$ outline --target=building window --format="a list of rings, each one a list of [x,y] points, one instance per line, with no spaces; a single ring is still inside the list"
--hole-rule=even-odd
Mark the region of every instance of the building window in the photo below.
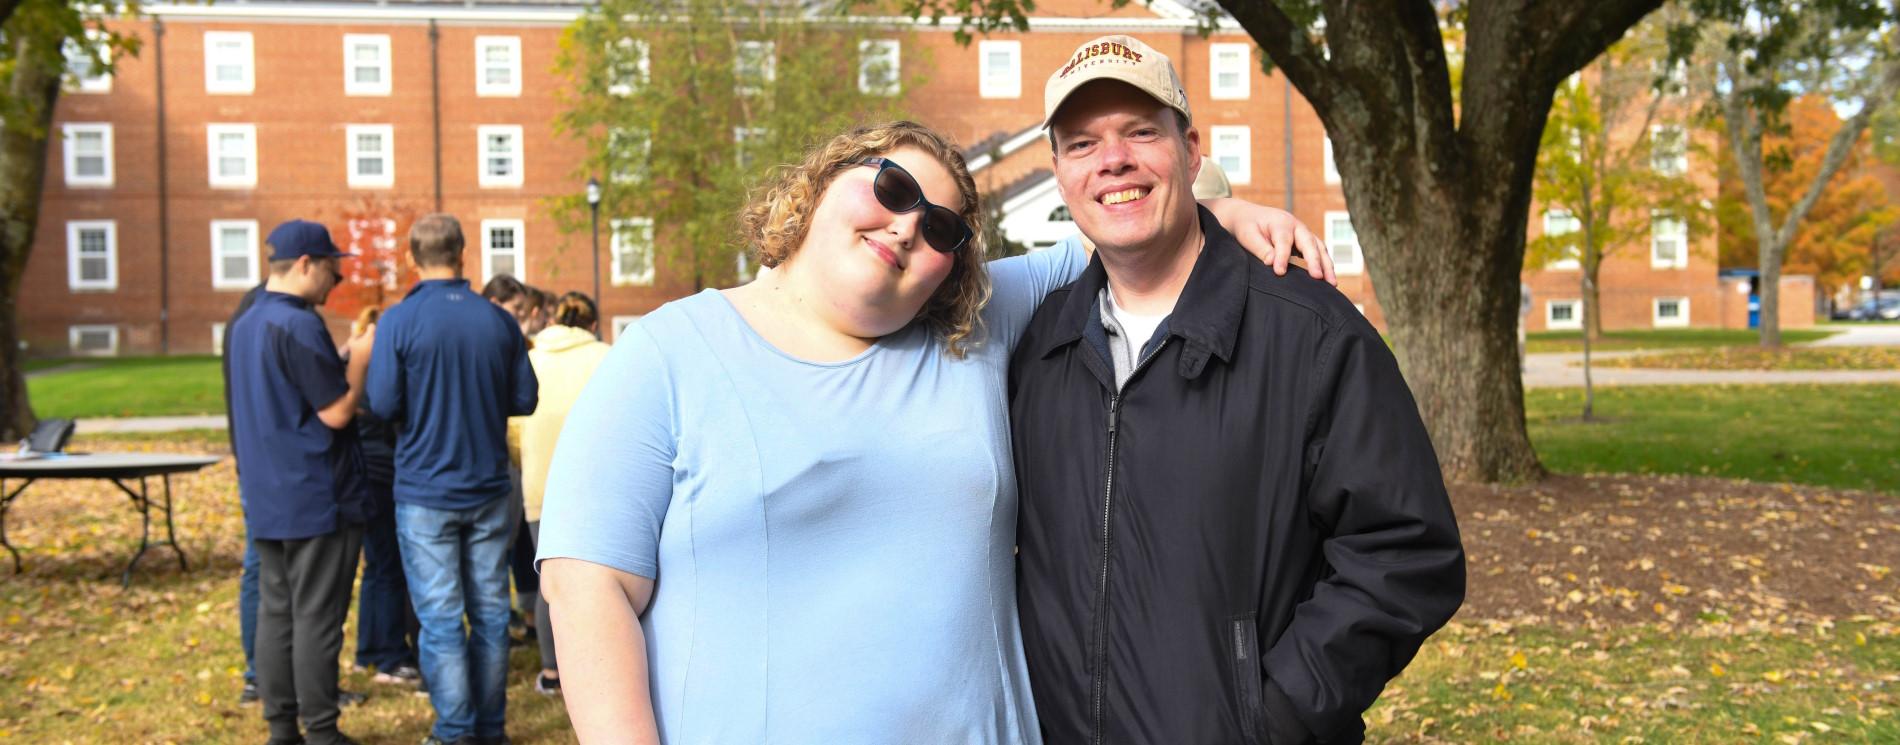
[[[206,92],[216,94],[251,94],[254,89],[254,66],[252,33],[246,32],[206,31],[204,35]]]
[[[1329,136],[1324,136],[1323,141],[1323,166],[1324,182],[1328,184],[1338,184],[1342,182],[1336,163],[1333,144]]]
[[[858,87],[861,92],[872,95],[893,96],[900,92],[901,54],[900,42],[896,40],[861,40],[859,46],[859,64]]]
[[[119,328],[114,325],[69,325],[69,350],[71,354],[87,356],[117,356],[119,349]]]
[[[1671,297],[1669,298],[1656,298],[1653,302],[1653,326],[1658,327],[1685,327],[1689,325],[1690,302],[1687,297]]]
[[[1354,275],[1361,274],[1364,268],[1362,255],[1355,228],[1347,211],[1330,211],[1325,213],[1324,225],[1325,237],[1328,249],[1333,257],[1336,273],[1340,275]]]
[[[1654,269],[1684,268],[1688,265],[1687,248],[1687,231],[1685,222],[1665,212],[1653,211],[1651,216],[1652,248],[1651,262]]]
[[[257,182],[257,154],[255,125],[248,124],[207,125],[209,162],[208,166],[209,182],[212,187],[254,187]]]
[[[653,221],[647,217],[612,220],[611,255],[611,272],[613,285],[652,285],[655,273],[653,233]]]
[[[733,129],[737,165],[741,172],[748,171],[757,160],[756,153],[763,145],[768,135],[768,130],[764,128],[738,127]]]
[[[621,128],[611,128],[608,133],[608,174],[610,183],[623,184],[639,183],[648,177],[652,143],[650,134],[644,130],[636,130]]]
[[[483,125],[478,128],[480,174],[479,182],[482,187],[520,187],[524,181],[523,127],[517,125]]]
[[[650,78],[649,46],[646,41],[623,38],[614,43],[607,51],[609,80],[608,93],[615,96],[629,96]]]
[[[1212,126],[1208,128],[1211,145],[1211,156],[1226,174],[1230,182],[1235,185],[1250,183],[1250,163],[1251,159],[1250,128],[1244,124],[1236,126]]]
[[[1685,130],[1681,125],[1655,125],[1651,131],[1651,165],[1653,170],[1660,174],[1671,176],[1679,176],[1687,172],[1687,142]]]
[[[111,124],[95,123],[76,123],[63,125],[65,183],[69,187],[109,187],[113,185],[114,173],[114,160],[113,129]]]
[[[261,282],[259,262],[258,225],[257,220],[214,220],[210,223],[212,247],[212,284],[215,289],[248,289]]]
[[[212,350],[214,355],[219,356],[224,356],[225,346],[224,342],[227,325],[225,322],[212,322],[211,327]]]
[[[1021,94],[1021,43],[1017,41],[980,41],[979,46],[980,72],[980,96],[986,98],[1018,98]]]
[[[386,35],[346,34],[344,38],[345,80],[345,92],[349,95],[387,95],[391,93],[392,83],[392,70],[390,36]]]
[[[387,187],[393,185],[394,176],[393,157],[393,125],[347,125],[346,130],[346,144],[349,185],[356,187]]]
[[[112,86],[112,74],[103,70],[102,61],[94,57],[95,52],[102,57],[111,53],[106,43],[106,34],[96,29],[87,29],[85,44],[69,38],[64,42],[63,49],[66,62],[65,89],[73,93],[110,93]]]
[[[1547,300],[1546,307],[1546,329],[1551,330],[1577,330],[1582,328],[1582,304],[1580,300],[1575,299]]]
[[[639,321],[644,315],[617,315],[612,317],[611,321],[612,327],[612,341],[617,341],[618,338],[627,327]]]
[[[69,288],[73,290],[117,290],[117,271],[116,222],[109,220],[96,221],[68,221],[67,229]]]
[[[520,38],[512,36],[477,36],[476,40],[477,96],[518,96],[521,92],[521,70],[522,66]]]
[[[1245,99],[1249,97],[1249,62],[1250,44],[1217,43],[1210,45],[1210,97],[1219,100]]]
[[[525,282],[525,225],[523,220],[483,220],[482,225],[482,281],[484,285],[495,276],[506,273]]]
[[[734,62],[735,89],[738,93],[746,95],[758,94],[775,80],[775,41],[741,41],[737,49]]]
[[[1567,210],[1555,209],[1544,212],[1544,237],[1555,238],[1579,232],[1581,228],[1580,220]],[[1581,245],[1573,241],[1564,247],[1562,256],[1549,264],[1546,268],[1552,270],[1576,270],[1580,268]]]

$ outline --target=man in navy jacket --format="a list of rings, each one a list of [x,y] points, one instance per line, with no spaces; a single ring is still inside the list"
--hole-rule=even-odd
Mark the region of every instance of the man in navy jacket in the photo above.
[[[437,716],[429,742],[506,743],[504,731],[509,612],[506,555],[509,539],[507,417],[532,413],[537,404],[538,386],[518,324],[507,312],[482,298],[462,276],[464,239],[458,222],[449,215],[433,214],[419,219],[410,232],[410,253],[421,279],[403,300],[384,315],[376,334],[381,341],[369,365],[367,392],[371,412],[398,427],[394,492],[398,535],[411,598],[422,627],[419,639],[421,670]]]
[[[1027,662],[1045,742],[1159,744],[1356,742],[1363,739],[1362,713],[1462,601],[1465,568],[1458,531],[1430,442],[1392,355],[1365,319],[1332,287],[1295,276],[1277,277],[1249,257],[1189,192],[1202,155],[1184,91],[1165,56],[1137,40],[1116,35],[1085,44],[1049,79],[1045,99],[1058,188],[1082,232],[1098,247],[1095,258],[1077,281],[1048,295],[1016,349],[1010,370],[1012,439],[1019,486],[1019,602]]]

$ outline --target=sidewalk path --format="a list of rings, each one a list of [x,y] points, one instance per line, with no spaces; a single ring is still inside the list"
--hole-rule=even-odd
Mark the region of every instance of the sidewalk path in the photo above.
[[[1900,370],[1794,371],[1691,370],[1592,367],[1592,383],[1601,386],[1650,385],[1776,384],[1796,383],[1829,384],[1900,383]],[[1548,353],[1527,355],[1524,367],[1524,383],[1526,388],[1553,387],[1579,387],[1583,385],[1582,353]],[[1650,352],[1619,351],[1592,354],[1594,360],[1654,353]]]
[[[224,430],[228,424],[226,418],[221,415],[204,416],[179,416],[112,418],[81,418],[77,420],[75,432],[81,434],[135,433],[167,432],[197,429],[207,429]]]

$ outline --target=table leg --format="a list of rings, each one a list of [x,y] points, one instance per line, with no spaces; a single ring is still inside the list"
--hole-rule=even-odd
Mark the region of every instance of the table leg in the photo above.
[[[167,533],[166,544],[170,546],[177,556],[181,572],[189,571],[186,557],[176,539],[173,516],[173,503],[171,491],[170,474],[163,474],[163,478],[165,496],[164,507],[165,525]]]
[[[151,545],[149,539],[150,522],[148,490],[148,483],[146,477],[139,477],[140,488],[136,494],[121,482],[115,479],[115,483],[132,498],[140,513],[141,521],[141,541],[137,551],[128,563],[123,573],[122,587],[128,587],[135,567]]]
[[[4,546],[12,556],[16,575],[23,571],[23,566],[18,550],[11,544],[6,535],[5,528],[5,515],[13,502],[35,479],[27,478],[20,487],[10,492],[6,490],[4,479],[0,479],[0,546]]]

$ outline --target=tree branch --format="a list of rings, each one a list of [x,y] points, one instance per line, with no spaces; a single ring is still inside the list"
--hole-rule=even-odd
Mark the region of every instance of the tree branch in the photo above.
[[[1335,83],[1330,65],[1319,47],[1312,42],[1305,27],[1297,23],[1271,0],[1218,0],[1221,5],[1262,48],[1309,102],[1323,115],[1332,105],[1331,83]]]
[[[1552,85],[1588,65],[1650,13],[1665,4],[1665,0],[1600,0],[1588,3],[1579,3],[1572,0],[1541,0],[1532,11],[1534,20],[1524,26],[1533,30],[1540,29],[1551,38],[1564,40],[1544,47],[1550,50],[1550,55],[1545,58],[1543,74]]]
[[[1900,60],[1889,59],[1882,63],[1883,69],[1878,82],[1863,101],[1861,109],[1841,125],[1831,140],[1819,171],[1803,196],[1784,216],[1784,221],[1775,234],[1775,244],[1781,252],[1791,242],[1800,223],[1819,199],[1831,179],[1842,166],[1882,102],[1891,101],[1900,91]]]

